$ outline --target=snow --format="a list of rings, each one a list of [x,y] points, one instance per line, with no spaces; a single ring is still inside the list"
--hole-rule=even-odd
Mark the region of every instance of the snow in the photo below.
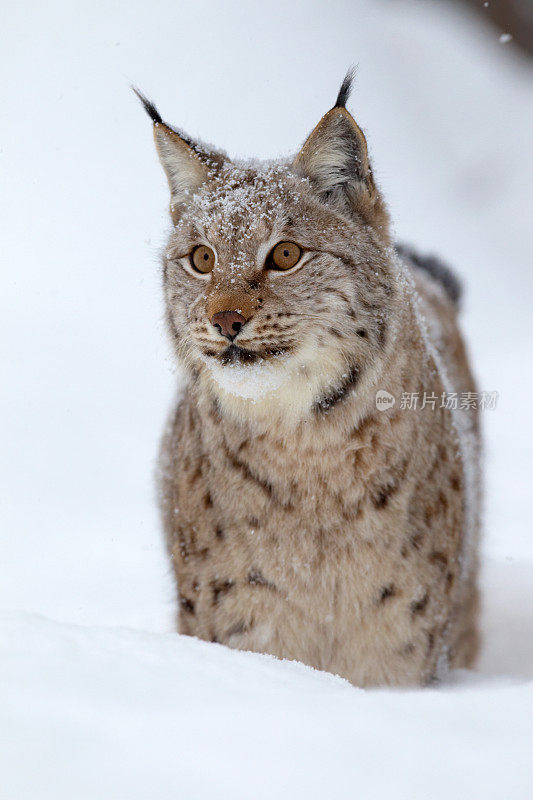
[[[278,390],[290,377],[289,371],[280,369],[278,363],[274,367],[262,360],[255,364],[250,365],[232,364],[222,366],[210,360],[205,359],[213,378],[219,385],[222,390],[230,394],[255,401]]]
[[[58,623],[31,612],[5,612],[0,616],[6,650],[2,666],[2,682],[12,688],[3,701],[8,736],[3,745],[5,798],[34,798],[38,780],[39,800],[112,798],[118,800],[224,797],[239,799],[352,797],[445,798],[526,798],[530,796],[532,718],[528,711],[533,701],[533,642],[523,635],[533,618],[532,570],[515,565],[490,564],[485,583],[495,590],[489,605],[491,644],[487,647],[477,676],[457,673],[448,686],[416,691],[362,691],[337,678],[293,662],[280,662],[271,657],[234,651],[187,637],[116,627],[88,626]],[[494,644],[496,636],[502,637],[507,656]]]
[[[3,280],[0,315],[2,342],[2,485],[0,564],[0,797],[4,800],[103,800],[237,798],[470,798],[523,800],[533,795],[533,551],[530,504],[532,429],[530,201],[532,128],[531,67],[491,26],[479,27],[459,5],[427,2],[272,3],[216,2],[75,4],[51,0],[7,5],[3,21],[3,83],[0,204]],[[481,389],[499,391],[498,408],[483,413],[486,443],[486,497],[483,580],[485,645],[476,673],[454,673],[447,685],[416,691],[364,691],[298,664],[230,650],[174,634],[174,591],[157,518],[152,477],[160,432],[178,380],[164,335],[158,256],[168,228],[166,180],[156,160],[149,121],[128,86],[140,83],[169,122],[242,157],[270,158],[296,150],[333,101],[348,65],[355,61],[360,69],[350,108],[367,134],[375,171],[391,207],[399,238],[440,254],[458,269],[466,282],[463,322]]]

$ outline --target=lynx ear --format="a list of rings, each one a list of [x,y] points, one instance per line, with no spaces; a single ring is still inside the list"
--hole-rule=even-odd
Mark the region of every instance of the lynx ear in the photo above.
[[[171,194],[170,206],[172,217],[179,216],[179,211],[187,203],[188,199],[209,177],[210,168],[217,165],[217,159],[211,159],[205,154],[200,154],[192,141],[179,134],[163,121],[155,105],[151,102],[136,88],[132,87],[154,124],[154,138],[159,158],[167,177]]]
[[[388,218],[383,202],[374,182],[368,156],[367,144],[363,133],[351,115],[344,107],[350,92],[353,75],[349,72],[343,82],[334,107],[326,113],[311,133],[294,161],[293,167],[297,173],[309,179],[322,199],[345,212],[358,213],[370,224],[378,228],[388,227]]]

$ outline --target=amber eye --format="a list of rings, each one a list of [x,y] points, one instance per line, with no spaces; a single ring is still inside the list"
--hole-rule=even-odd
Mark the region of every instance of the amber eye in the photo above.
[[[191,256],[192,264],[195,270],[201,273],[208,273],[212,271],[215,265],[215,253],[209,246],[201,245],[194,249]]]
[[[296,244],[292,242],[281,242],[275,246],[275,247],[271,253],[271,268],[282,270],[287,270],[295,266],[301,258],[302,252],[301,248]]]

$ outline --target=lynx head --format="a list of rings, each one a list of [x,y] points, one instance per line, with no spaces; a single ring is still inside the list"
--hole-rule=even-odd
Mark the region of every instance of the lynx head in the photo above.
[[[168,325],[179,361],[189,372],[193,380],[228,412],[237,416],[297,421],[330,408],[360,386],[380,361],[387,346],[394,281],[390,260],[389,222],[386,209],[372,176],[365,136],[345,107],[352,80],[348,73],[333,108],[319,121],[292,162],[246,163],[230,160],[225,154],[205,146],[164,123],[154,105],[138,94],[153,122],[156,147],[169,184],[173,226],[164,258],[164,284]]]

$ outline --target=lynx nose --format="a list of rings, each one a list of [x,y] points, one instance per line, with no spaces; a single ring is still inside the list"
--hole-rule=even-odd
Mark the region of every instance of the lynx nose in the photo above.
[[[236,311],[223,311],[214,314],[210,319],[211,323],[218,331],[221,335],[227,338],[231,341],[237,336],[246,322],[246,319],[243,315]]]

